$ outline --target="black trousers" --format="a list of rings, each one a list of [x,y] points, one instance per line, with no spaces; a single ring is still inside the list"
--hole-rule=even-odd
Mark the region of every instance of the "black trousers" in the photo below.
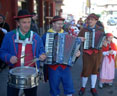
[[[11,87],[8,85],[7,88],[7,96],[18,96],[19,92],[20,89],[15,88]],[[35,88],[25,89],[24,90],[25,96],[37,96],[37,87],[33,87]]]

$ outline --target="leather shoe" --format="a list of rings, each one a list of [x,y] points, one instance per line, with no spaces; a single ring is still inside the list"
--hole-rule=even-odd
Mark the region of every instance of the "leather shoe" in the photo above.
[[[79,96],[83,96],[84,92],[85,92],[85,88],[83,87],[82,86],[79,92]]]
[[[93,96],[98,96],[97,92],[95,88],[91,88],[91,90],[90,90]]]

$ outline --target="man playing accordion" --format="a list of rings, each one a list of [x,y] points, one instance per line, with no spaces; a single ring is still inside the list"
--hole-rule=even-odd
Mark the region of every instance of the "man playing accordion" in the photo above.
[[[101,49],[98,47],[101,46],[97,43],[101,43],[102,38],[104,34],[104,32],[103,28],[96,25],[96,21],[97,22],[99,18],[96,14],[93,13],[89,15],[87,19],[88,21],[88,26],[83,28],[79,33],[79,35],[78,36],[83,38],[85,37],[84,45],[83,54],[83,67],[81,77],[82,75],[82,86],[79,92],[79,95],[82,96],[84,94],[86,86],[88,79],[89,76],[91,76],[91,90],[90,90],[93,96],[98,96],[97,92],[95,88],[97,77],[99,67],[101,62],[102,54]],[[86,36],[86,32],[87,33],[91,34],[89,33],[93,34],[91,35]],[[92,40],[86,41],[89,38]],[[88,45],[86,43],[87,41]]]
[[[72,95],[74,92],[73,83],[71,74],[70,67],[67,65],[61,64],[57,63],[59,64],[54,64],[54,62],[51,62],[53,63],[49,65],[49,64],[44,65],[46,66],[48,71],[45,73],[48,73],[48,76],[50,88],[50,92],[51,96],[59,96],[60,92],[59,88],[60,82],[62,82],[64,90],[64,94],[67,96],[72,96]],[[47,34],[50,33],[48,34],[55,33],[60,33],[60,34],[64,33],[64,30],[62,28],[64,23],[64,19],[59,16],[55,16],[55,18],[54,16],[51,22],[52,24],[52,28],[48,30],[48,31],[47,33],[43,35],[42,40],[43,40],[45,45],[47,44],[45,44],[46,40],[47,42],[49,41],[45,39],[47,38]],[[77,58],[80,54],[80,51],[77,51],[76,54]],[[71,46],[69,44],[67,45]],[[71,42],[67,42],[69,43]],[[68,51],[67,53],[69,53]],[[46,46],[45,47],[46,49]]]

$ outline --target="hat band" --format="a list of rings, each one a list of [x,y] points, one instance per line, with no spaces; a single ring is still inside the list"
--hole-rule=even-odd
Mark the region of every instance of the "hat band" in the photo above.
[[[26,18],[27,17],[32,17],[32,15],[24,15],[22,16],[14,16],[14,19]]]
[[[52,22],[59,21],[60,20],[64,21],[66,19],[62,18],[57,18],[59,19],[53,19]]]

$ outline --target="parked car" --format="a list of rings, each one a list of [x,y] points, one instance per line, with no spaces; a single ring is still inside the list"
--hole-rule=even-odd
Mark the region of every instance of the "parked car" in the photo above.
[[[117,24],[115,20],[113,19],[115,18],[111,18],[107,20],[107,24],[111,26],[115,26]]]
[[[117,25],[117,16],[115,17],[113,17],[113,18]]]

